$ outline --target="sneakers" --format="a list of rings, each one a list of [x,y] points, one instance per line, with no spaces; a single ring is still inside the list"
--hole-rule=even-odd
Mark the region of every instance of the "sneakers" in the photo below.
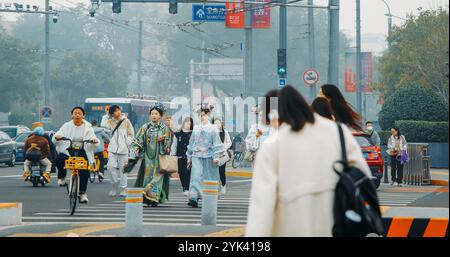
[[[402,187],[402,183],[397,183],[398,188],[399,187]]]
[[[226,194],[226,186],[222,186],[221,189],[221,194],[224,195]]]
[[[67,182],[66,184],[65,179],[58,179],[58,185],[62,187],[67,185]]]
[[[122,189],[119,195],[121,197],[126,197],[126,192],[124,188],[123,191]]]
[[[395,186],[399,186],[399,183],[395,182],[394,185]]]
[[[198,203],[194,200],[189,200],[188,205],[189,206],[193,207],[194,208],[198,208]]]
[[[79,198],[79,202],[82,203],[88,203],[88,201],[87,194],[85,193],[81,194],[80,194]]]
[[[46,183],[50,183],[51,181],[51,177],[50,172],[44,172],[43,175],[42,175]]]
[[[100,179],[104,179],[104,174],[100,172],[99,171],[98,175]]]
[[[394,186],[396,182],[394,181],[393,181],[389,184],[392,186]]]
[[[189,195],[189,191],[188,190],[184,190],[183,193],[186,197],[187,196]]]
[[[29,171],[25,171],[23,175],[23,177],[24,181],[28,181],[30,176],[31,175]]]
[[[116,197],[118,196],[117,191],[118,191],[117,184],[112,184],[112,187],[109,193],[109,196],[112,197]]]

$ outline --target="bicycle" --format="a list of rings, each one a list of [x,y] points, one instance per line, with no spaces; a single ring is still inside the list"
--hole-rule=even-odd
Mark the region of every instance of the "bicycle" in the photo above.
[[[232,167],[236,169],[237,168],[241,165],[244,159],[245,154],[246,150],[245,142],[241,135],[239,133],[233,140],[233,154]]]
[[[72,172],[69,184],[66,187],[69,198],[69,211],[70,215],[74,215],[79,195],[79,189],[80,185],[79,174],[78,174],[80,170],[88,170],[89,168],[88,162],[84,156],[80,156],[84,150],[84,143],[92,143],[90,140],[74,141],[68,138],[62,138],[59,140],[63,141],[69,141],[71,145],[67,149],[71,155],[65,162],[65,170],[71,170]],[[83,143],[83,147],[73,147],[73,142]]]

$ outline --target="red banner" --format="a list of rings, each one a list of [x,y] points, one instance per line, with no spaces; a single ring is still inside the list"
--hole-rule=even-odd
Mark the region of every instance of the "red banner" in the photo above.
[[[257,8],[258,9],[256,9],[252,11],[252,28],[255,29],[269,29],[270,27],[270,17],[271,13],[269,7],[262,7],[262,4],[267,3],[268,3],[272,0],[256,0],[256,2],[261,2],[261,4],[256,4],[252,5],[253,8]],[[261,8],[258,8],[258,5],[261,5]]]
[[[344,76],[345,86],[346,92],[351,92],[349,93],[357,92],[357,85],[356,62],[356,53],[345,53],[345,65]],[[372,52],[362,52],[361,55],[361,65],[362,63],[361,72],[361,82],[362,91],[366,93],[372,92],[372,89],[370,88],[370,84],[372,81]]]
[[[230,28],[239,29],[245,28],[245,14],[243,1],[240,3],[226,3],[226,28]]]

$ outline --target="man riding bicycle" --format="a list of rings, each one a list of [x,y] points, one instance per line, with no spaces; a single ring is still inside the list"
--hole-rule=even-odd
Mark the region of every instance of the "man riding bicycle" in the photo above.
[[[58,183],[61,187],[66,185],[66,177],[67,171],[65,168],[65,161],[69,159],[70,155],[69,151],[66,149],[70,147],[70,141],[61,141],[61,139],[66,138],[73,140],[73,146],[84,150],[81,156],[87,159],[90,164],[95,163],[94,153],[94,149],[100,145],[100,142],[95,135],[92,125],[84,119],[85,112],[82,107],[74,107],[71,112],[72,116],[72,120],[64,124],[59,131],[54,134],[53,141],[57,145],[58,158],[57,156],[58,176]],[[87,192],[87,187],[89,176],[89,170],[79,170],[80,184],[80,203],[88,203]],[[89,140],[92,144],[85,144],[80,142]]]

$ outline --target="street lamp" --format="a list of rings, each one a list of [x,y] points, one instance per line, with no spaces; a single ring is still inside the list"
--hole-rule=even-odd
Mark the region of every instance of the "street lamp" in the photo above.
[[[384,15],[388,17],[388,38],[392,37],[391,36],[392,30],[392,16],[390,7],[386,1],[385,0],[381,0],[386,6],[388,10],[388,13]],[[391,46],[391,44],[389,40],[388,41],[389,46]]]

